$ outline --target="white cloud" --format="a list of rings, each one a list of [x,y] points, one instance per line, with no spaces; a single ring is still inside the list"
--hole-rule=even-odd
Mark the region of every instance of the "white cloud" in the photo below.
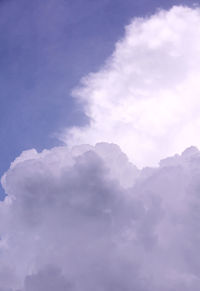
[[[87,291],[100,290],[175,291],[199,290],[200,284],[199,269],[200,265],[199,252],[200,239],[199,234],[199,197],[200,153],[195,147],[186,150],[181,156],[177,155],[161,161],[159,168],[150,168],[139,171],[131,164],[117,146],[111,144],[101,143],[94,147],[86,145],[74,147],[71,151],[65,147],[60,147],[38,153],[34,151],[24,152],[12,165],[1,181],[8,196],[0,205],[0,291],[32,291],[55,290]]]
[[[70,151],[63,147],[46,150],[39,154],[34,150],[26,151],[12,163],[10,170],[2,177],[2,184],[8,196],[5,201],[0,203],[1,210],[0,225],[1,243],[1,262],[0,273],[6,282],[0,281],[0,288],[22,288],[24,280],[34,282],[38,280],[37,273],[46,273],[46,265],[52,265],[61,269],[73,282],[78,281],[78,285],[84,283],[78,277],[89,277],[92,268],[106,251],[110,252],[118,231],[113,235],[116,222],[122,219],[126,220],[127,213],[126,198],[121,195],[121,186],[124,190],[133,183],[139,172],[127,159],[117,146],[101,143],[94,148],[90,145],[75,147]],[[89,288],[89,278],[83,290],[89,290],[94,287],[95,279]],[[103,257],[102,267],[106,264]],[[16,262],[17,266],[13,268],[13,262]],[[26,290],[35,290],[36,286]],[[8,269],[6,277],[4,269]],[[112,220],[112,214],[117,221]],[[24,283],[28,285],[37,283]]]
[[[200,8],[190,8],[179,6],[173,8],[169,11],[161,11],[149,18],[141,18],[135,19],[127,26],[124,38],[116,44],[114,52],[99,72],[91,74],[82,80],[82,85],[74,91],[75,97],[84,104],[84,111],[90,119],[90,125],[85,127],[75,127],[70,130],[66,129],[60,138],[70,146],[85,143],[93,144],[103,141],[119,144],[122,149],[138,167],[156,165],[160,159],[177,152],[179,153],[192,144],[199,146],[200,142],[199,130],[200,126],[199,108],[200,104],[200,66]]]
[[[100,142],[94,146],[89,144],[72,147],[57,147],[39,153],[35,150],[25,151],[15,160],[2,178],[2,184],[8,196],[0,204],[0,291],[43,291],[47,290],[70,291],[133,291],[200,291],[200,261],[199,252],[200,238],[199,234],[200,220],[200,151],[192,146],[182,153],[161,160],[159,167],[138,170],[116,144]],[[85,108],[92,121],[89,127],[84,129],[76,128],[67,134],[72,137],[70,144],[86,141],[92,144],[97,140],[113,140],[118,142],[132,160],[136,160],[138,164],[151,164],[166,153],[180,150],[188,143],[198,143],[199,139],[195,131],[198,127],[198,99],[199,93],[198,76],[200,20],[199,10],[180,7],[176,7],[168,12],[160,12],[148,19],[137,19],[127,28],[125,39],[118,43],[115,52],[104,68],[98,73],[88,77],[83,88],[76,94],[87,103]]]

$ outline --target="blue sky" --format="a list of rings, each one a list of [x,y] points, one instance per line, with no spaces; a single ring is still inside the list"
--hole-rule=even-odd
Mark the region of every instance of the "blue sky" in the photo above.
[[[61,143],[52,135],[64,127],[86,123],[87,119],[84,115],[80,106],[70,96],[72,90],[79,82],[80,78],[90,72],[95,71],[101,66],[106,58],[112,53],[115,43],[124,34],[124,26],[129,23],[132,17],[148,15],[160,8],[168,8],[175,4],[182,4],[193,5],[191,0],[182,1],[148,0],[137,1],[133,0],[57,0],[37,0],[33,1],[21,0],[0,1],[0,82],[1,86],[0,103],[0,142],[1,154],[0,175],[8,168],[11,161],[25,149],[34,148],[40,151],[44,148],[48,148]]]
[[[200,119],[200,7],[191,0],[184,1],[86,0],[0,0],[0,82],[1,86],[0,105],[0,153],[1,157],[0,172],[2,189],[0,195],[0,291],[125,291],[129,290],[144,291],[200,291],[200,238],[199,234],[200,222]]]

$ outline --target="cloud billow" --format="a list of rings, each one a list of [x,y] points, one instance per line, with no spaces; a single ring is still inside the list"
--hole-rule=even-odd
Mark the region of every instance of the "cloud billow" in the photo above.
[[[73,94],[77,100],[83,104],[85,113],[89,118],[90,124],[84,127],[76,127],[64,130],[59,138],[70,146],[85,143],[93,144],[104,141],[117,143],[138,167],[157,165],[159,160],[176,152],[180,153],[192,144],[196,146],[200,146],[200,140],[198,134],[200,122],[198,109],[200,105],[199,97],[200,91],[199,79],[200,73],[199,65],[200,61],[200,9],[177,6],[168,11],[161,11],[148,18],[135,18],[126,28],[124,38],[118,42],[112,55],[98,72],[90,74],[83,79],[81,85],[74,90]]]
[[[199,57],[200,13],[198,8],[175,7],[168,11],[161,11],[149,18],[134,20],[126,29],[125,38],[118,43],[112,56],[101,70],[85,79],[83,87],[77,90],[76,95],[80,101],[85,101],[85,112],[92,119],[88,127],[74,128],[63,134],[62,138],[69,146],[56,147],[39,153],[34,149],[23,152],[12,164],[0,181],[7,195],[0,205],[0,291],[108,291],[112,290],[121,291],[199,291],[200,285],[199,231],[200,219],[200,151],[194,146],[184,149],[191,144],[198,144],[199,140],[197,133],[199,121],[198,115],[199,95],[199,72],[198,63]],[[159,166],[139,169],[133,164],[135,160],[137,166],[157,164],[162,156]]]
[[[146,168],[139,170],[132,165],[116,145],[112,144],[100,143],[94,147],[85,145],[74,147],[71,151],[65,147],[55,148],[38,153],[30,150],[21,154],[1,180],[8,197],[0,204],[0,230],[1,236],[0,247],[1,251],[0,284],[2,291],[15,291],[74,290],[136,290],[141,291],[170,290],[198,290],[200,285],[199,271],[199,237],[198,233],[199,225],[199,192],[200,152],[194,147],[187,149],[183,154],[162,160],[159,168]]]

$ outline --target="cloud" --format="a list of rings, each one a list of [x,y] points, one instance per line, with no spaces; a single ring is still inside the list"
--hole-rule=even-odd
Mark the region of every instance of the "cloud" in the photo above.
[[[60,273],[60,270],[51,266],[48,266],[43,270],[39,272],[36,274],[27,276],[25,280],[25,290],[28,291],[42,291],[46,290],[51,291],[59,290],[60,291],[64,291],[71,290],[70,284],[66,281],[65,277]]]
[[[32,150],[25,152],[12,164],[10,169],[4,176],[2,180],[3,186],[8,196],[5,201],[1,203],[1,216],[0,231],[2,239],[2,250],[1,263],[2,269],[9,268],[8,279],[3,286],[13,288],[18,284],[17,288],[22,288],[25,277],[39,272],[47,265],[57,266],[74,281],[83,284],[82,280],[87,280],[84,288],[94,288],[94,282],[89,286],[89,278],[92,268],[96,268],[95,275],[98,269],[104,268],[107,263],[106,257],[100,262],[104,252],[110,252],[114,243],[110,237],[117,227],[116,223],[127,219],[131,214],[126,199],[124,202],[120,192],[122,187],[127,190],[127,180],[130,186],[130,175],[134,179],[134,174],[138,176],[138,170],[129,163],[125,155],[121,153],[116,145],[98,144],[95,148],[88,146],[75,147],[71,152],[64,147],[46,150],[39,154]],[[12,270],[12,261],[21,262],[16,270]],[[112,214],[116,217],[116,222],[112,221]],[[87,277],[79,281],[78,277]],[[98,267],[98,260],[101,265]]]
[[[182,153],[161,161],[159,168],[146,168],[139,170],[129,162],[126,156],[120,150],[117,145],[104,143],[100,143],[95,146],[85,145],[75,147],[70,150],[66,147],[58,147],[38,153],[34,150],[26,151],[14,161],[1,180],[8,197],[0,203],[0,291],[21,291],[66,290],[79,291],[106,290],[169,291],[184,290],[199,290],[200,283],[199,272],[199,198],[200,152],[193,146]]]
[[[194,137],[198,140],[198,136],[189,131],[192,123],[196,131],[198,124],[198,78],[199,10],[181,7],[175,7],[168,12],[162,11],[147,19],[137,19],[127,27],[125,38],[119,42],[113,55],[101,71],[88,77],[76,94],[85,104],[85,111],[92,120],[87,128],[74,128],[63,137],[71,146],[56,147],[39,153],[34,149],[25,151],[13,161],[9,169],[0,180],[7,195],[0,205],[0,291],[42,291],[46,290],[71,291],[130,291],[134,290],[139,291],[199,291],[200,283],[199,269],[200,265],[199,251],[200,239],[199,233],[200,209],[199,191],[200,187],[200,152],[195,146],[189,147],[181,153],[163,158],[157,167],[147,167],[140,170],[131,161],[136,160],[138,165],[155,162],[166,153],[180,149],[188,143],[194,143]],[[113,140],[119,144],[103,142],[92,145],[98,140]],[[86,140],[87,144],[77,145]]]
[[[93,73],[83,78],[82,84],[72,92],[77,100],[83,104],[85,114],[90,118],[90,124],[84,127],[76,127],[64,130],[59,138],[70,146],[86,143],[93,144],[103,141],[108,142],[113,142],[119,145],[132,161],[139,167],[157,165],[160,159],[175,153],[180,153],[192,144],[200,146],[200,138],[197,134],[200,125],[199,112],[200,100],[199,102],[200,87],[199,83],[200,71],[199,67],[200,57],[200,9],[177,6],[168,11],[160,11],[151,17],[134,19],[126,28],[124,38],[117,43],[113,53],[106,63],[97,73]]]

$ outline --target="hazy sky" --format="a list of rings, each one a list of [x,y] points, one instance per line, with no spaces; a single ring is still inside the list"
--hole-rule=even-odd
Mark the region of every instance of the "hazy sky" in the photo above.
[[[11,161],[25,149],[34,148],[40,150],[60,144],[54,134],[71,125],[84,124],[88,121],[81,106],[77,104],[71,96],[71,90],[79,84],[81,78],[91,72],[97,71],[101,67],[108,56],[113,52],[116,41],[123,37],[125,27],[133,17],[149,15],[160,8],[170,7],[174,4],[194,4],[191,0],[184,1],[148,0],[137,1],[133,0],[48,0],[37,0],[33,1],[21,0],[5,0],[0,2],[0,82],[1,86],[0,105],[0,137],[1,158],[0,175],[8,168]]]

